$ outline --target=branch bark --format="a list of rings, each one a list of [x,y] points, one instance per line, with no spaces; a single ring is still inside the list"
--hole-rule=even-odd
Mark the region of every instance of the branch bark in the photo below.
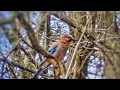
[[[55,78],[59,76],[60,75],[60,69],[59,64],[54,56],[51,54],[38,44],[38,42],[33,29],[32,28],[26,21],[23,14],[22,13],[18,13],[18,18],[20,23],[25,29],[27,33],[33,48],[39,53],[43,55],[44,57],[49,58],[45,60],[48,60],[52,65],[53,63],[53,65],[56,69],[55,71],[54,69],[55,73],[55,76],[56,74]],[[59,73],[57,72],[56,71],[57,70],[58,71],[59,68]],[[39,69],[37,73],[40,71]],[[53,59],[50,59],[51,58]],[[50,61],[51,60],[53,61]]]
[[[39,45],[36,37],[33,29],[32,28],[26,21],[23,14],[21,13],[19,13],[18,16],[19,21],[22,26],[24,27],[27,32],[29,38],[33,48],[38,52],[44,56],[48,58],[56,58],[54,57],[42,47]]]

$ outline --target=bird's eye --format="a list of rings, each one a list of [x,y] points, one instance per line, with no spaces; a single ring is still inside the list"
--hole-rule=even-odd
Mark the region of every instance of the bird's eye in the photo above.
[[[72,39],[67,40],[70,42],[71,42]]]

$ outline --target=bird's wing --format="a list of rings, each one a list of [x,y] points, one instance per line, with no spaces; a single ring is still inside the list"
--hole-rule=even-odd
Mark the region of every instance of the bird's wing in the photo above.
[[[58,46],[58,43],[53,44],[51,47],[50,47],[48,51],[52,54],[55,52]]]

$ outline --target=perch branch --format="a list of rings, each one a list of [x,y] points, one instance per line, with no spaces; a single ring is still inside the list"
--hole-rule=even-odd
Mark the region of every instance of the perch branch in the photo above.
[[[54,64],[53,66],[57,68],[55,69],[59,69],[59,74],[58,72],[54,72],[57,73],[59,75],[60,75],[60,68],[59,64],[54,56],[51,54],[38,44],[38,42],[33,29],[32,28],[26,21],[23,14],[22,13],[18,13],[18,18],[20,23],[25,29],[27,33],[33,48],[39,53],[43,55],[44,57],[48,58],[50,58],[45,60],[48,60],[48,62],[51,57],[53,59],[51,59],[53,62],[49,62],[52,63],[54,62]],[[37,73],[40,71],[39,69]],[[57,77],[58,77],[58,76],[54,76]],[[57,74],[55,74],[55,75],[56,75]]]

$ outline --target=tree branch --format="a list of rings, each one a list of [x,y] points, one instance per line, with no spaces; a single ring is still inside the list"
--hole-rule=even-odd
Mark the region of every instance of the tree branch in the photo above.
[[[80,46],[80,43],[85,33],[86,29],[86,27],[91,18],[91,16],[86,23],[85,28],[84,26],[83,32],[80,38],[79,37],[79,41],[78,41],[74,51],[73,54],[73,55],[70,62],[68,69],[65,76],[65,79],[67,79],[71,66],[75,56],[79,46]]]
[[[56,12],[51,12],[52,15],[56,16],[56,17],[61,19],[61,20],[65,22],[69,25],[75,28],[77,28],[80,33],[82,33],[82,27],[84,27],[82,24],[78,24],[80,25],[76,24],[76,22],[75,22],[70,18],[67,16],[62,14],[60,15]],[[84,36],[90,39],[94,40],[96,38],[94,36],[89,34],[90,33],[86,31],[85,33],[84,31]],[[89,36],[88,37],[88,35],[89,35]]]
[[[14,70],[10,67],[9,63],[8,65],[9,67],[12,74],[13,74],[14,78],[18,79],[17,78],[17,77],[14,72]],[[7,58],[5,57],[4,56],[1,51],[0,53],[5,60]]]
[[[12,11],[12,15],[9,19],[5,20],[0,20],[0,26],[6,24],[10,23],[17,17],[17,13],[13,12]]]
[[[45,57],[50,59],[47,59],[45,60],[48,60],[51,64],[52,62],[53,66],[57,69],[55,70],[54,69],[55,73],[55,78],[59,76],[60,74],[60,69],[59,64],[54,56],[51,54],[38,44],[38,42],[33,29],[32,28],[26,21],[23,14],[22,13],[18,13],[18,18],[20,23],[25,29],[27,33],[33,48],[39,53],[43,55]],[[59,74],[57,71],[55,71],[59,69]],[[39,69],[37,73],[40,71]],[[51,60],[50,58],[52,58]]]
[[[33,48],[38,52],[44,56],[48,58],[56,58],[54,57],[42,47],[39,45],[36,37],[34,31],[30,25],[26,22],[23,14],[21,13],[18,14],[18,18],[20,22],[20,23],[25,29],[26,30],[28,35]]]
[[[9,64],[13,66],[19,67],[19,68],[32,73],[34,73],[36,72],[32,70],[24,67],[18,64],[11,61],[9,61],[6,59],[4,59],[0,58],[0,61],[2,61]]]

